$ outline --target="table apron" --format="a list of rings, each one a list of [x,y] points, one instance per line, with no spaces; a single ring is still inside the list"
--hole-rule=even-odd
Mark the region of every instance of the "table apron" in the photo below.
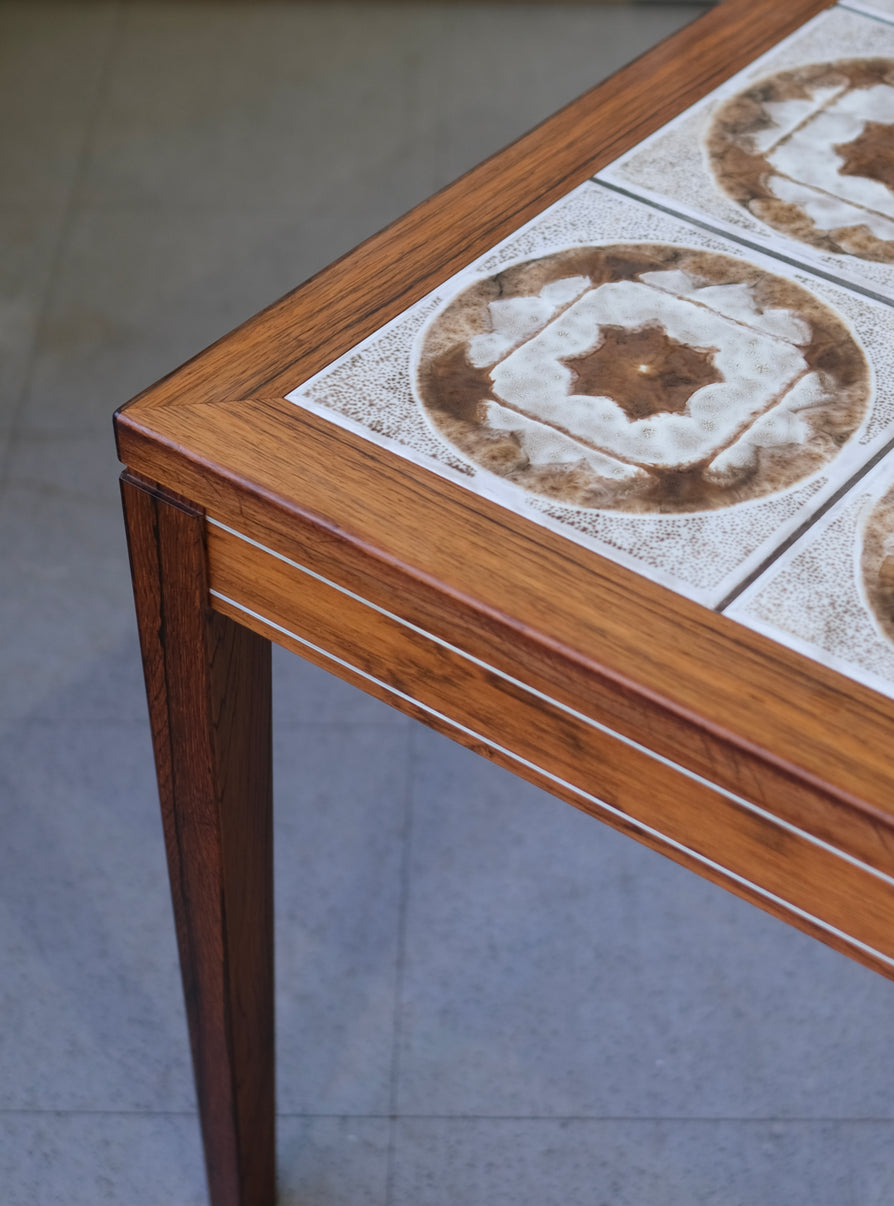
[[[279,557],[213,521],[208,526],[208,567],[212,607],[450,736],[585,811],[894,979],[894,879],[752,802],[726,790],[615,731],[596,716],[587,715],[551,698],[303,567]]]

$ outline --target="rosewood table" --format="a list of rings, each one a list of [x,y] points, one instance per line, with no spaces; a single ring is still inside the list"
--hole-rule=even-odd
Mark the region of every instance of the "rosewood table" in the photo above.
[[[728,0],[139,396],[116,416],[125,512],[211,1197],[215,1206],[267,1206],[275,1200],[274,1147],[270,641],[291,649],[889,977],[894,975],[894,94],[894,0],[830,6],[823,0]]]

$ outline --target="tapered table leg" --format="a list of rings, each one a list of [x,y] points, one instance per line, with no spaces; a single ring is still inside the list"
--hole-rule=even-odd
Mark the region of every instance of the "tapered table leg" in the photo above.
[[[122,489],[174,909],[212,1206],[272,1206],[275,1196],[271,724],[271,663],[269,642],[209,609],[202,513],[180,499],[125,473]]]

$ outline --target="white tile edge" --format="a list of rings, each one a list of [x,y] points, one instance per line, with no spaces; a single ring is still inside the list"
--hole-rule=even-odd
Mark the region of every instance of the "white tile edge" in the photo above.
[[[872,673],[857,662],[853,662],[828,651],[821,646],[758,617],[750,615],[746,610],[749,600],[744,593],[740,598],[744,601],[741,611],[736,610],[737,599],[721,614],[748,629],[757,632],[821,665],[876,691],[890,698],[894,698],[894,683]],[[763,575],[755,581],[762,582]]]
[[[830,508],[802,532],[800,536],[719,613],[739,624],[805,656],[810,659],[890,698],[894,698],[894,680],[875,674],[861,663],[830,651],[822,645],[750,612],[750,606],[802,550],[812,547],[822,536],[825,529],[839,519],[851,507],[858,505],[860,517],[854,523],[855,540],[851,565],[854,571],[854,584],[869,621],[879,641],[885,640],[873,615],[859,568],[861,545],[859,531],[870,510],[894,483],[894,449],[890,449],[861,479],[852,483]]]
[[[251,538],[208,515],[207,522],[425,638],[570,716],[680,774],[691,781],[706,787],[751,813],[835,856],[893,887],[894,877],[817,837],[625,735],[530,686],[471,654]],[[211,595],[285,635],[426,712],[444,721],[604,809],[712,867],[753,888],[768,899],[778,901],[831,932],[839,935],[894,967],[894,960],[877,952],[760,888],[630,816],[491,741],[486,737],[452,720],[426,705],[218,591],[210,590]]]
[[[594,175],[596,179],[602,176],[609,180],[611,171],[622,166],[635,155],[641,152],[700,111],[718,100],[735,94],[746,78],[759,78],[758,74],[764,65],[779,56],[779,52],[827,20],[828,14],[838,9],[850,11],[850,5],[835,4],[815,14],[769,48],[745,64],[741,68],[632,147],[607,164]],[[867,15],[862,10],[858,10],[858,15]]]

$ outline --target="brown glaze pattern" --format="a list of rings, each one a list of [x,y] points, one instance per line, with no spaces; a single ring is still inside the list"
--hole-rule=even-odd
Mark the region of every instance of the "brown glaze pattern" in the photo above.
[[[719,106],[706,136],[706,147],[713,174],[723,191],[761,221],[788,236],[825,251],[894,264],[894,59],[880,57],[843,59],[800,66],[757,81]]]
[[[894,486],[877,503],[869,515],[863,533],[861,568],[867,600],[882,631],[889,640],[894,644]]]
[[[418,347],[415,390],[434,427],[471,461],[536,494],[579,507],[662,513],[718,509],[785,489],[826,465],[860,425],[870,394],[870,376],[865,357],[844,322],[801,285],[731,256],[685,247],[643,243],[579,247],[517,263],[469,286],[433,317]]]
[[[723,378],[714,365],[713,349],[701,349],[689,346],[669,337],[661,327],[651,325],[631,330],[609,324],[601,329],[602,341],[595,350],[576,357],[565,357],[562,362],[572,370],[573,392],[589,395],[607,395],[615,399],[632,421],[663,413],[685,413],[687,403],[695,391],[703,386],[720,382]]]
[[[880,181],[894,192],[894,124],[870,121],[856,138],[847,143],[836,144],[832,147],[841,157],[842,165],[839,169],[840,174],[864,177]]]

